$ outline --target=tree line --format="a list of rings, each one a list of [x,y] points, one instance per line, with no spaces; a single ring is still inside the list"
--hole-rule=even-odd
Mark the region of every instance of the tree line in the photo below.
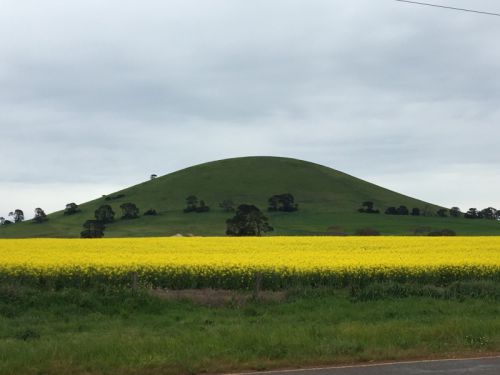
[[[440,217],[463,217],[467,219],[481,219],[500,220],[500,210],[490,207],[480,210],[476,208],[470,208],[466,213],[462,213],[459,207],[452,207],[451,209],[441,208],[430,214]],[[428,210],[422,211],[419,207],[414,207],[410,209],[404,205],[397,206],[399,207],[393,206],[389,207],[383,212],[387,215],[394,215],[429,216]],[[381,213],[380,209],[375,209],[375,204],[371,201],[365,201],[357,211],[361,213],[374,214],[379,214]]]

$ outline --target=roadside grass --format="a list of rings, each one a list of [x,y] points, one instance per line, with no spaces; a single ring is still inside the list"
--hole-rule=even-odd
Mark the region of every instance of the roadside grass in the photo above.
[[[159,299],[146,290],[137,291],[104,287],[83,290],[70,288],[58,290],[37,289],[20,285],[4,285],[0,287],[0,374],[189,374],[252,370],[371,361],[482,354],[500,351],[500,284],[490,282],[456,283],[435,293],[427,294],[428,287],[390,284],[374,284],[362,290],[290,290],[285,302],[251,301],[245,304],[228,303],[219,307],[211,307],[184,300]]]

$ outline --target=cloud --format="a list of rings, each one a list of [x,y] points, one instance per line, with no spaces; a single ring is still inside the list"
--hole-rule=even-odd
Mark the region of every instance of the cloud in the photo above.
[[[265,154],[296,157],[334,167],[362,178],[369,177],[391,187],[437,203],[453,201],[466,206],[466,196],[456,191],[444,196],[425,187],[420,181],[438,179],[453,185],[461,173],[477,182],[478,190],[468,189],[471,202],[479,194],[493,205],[500,206],[496,193],[478,187],[500,183],[494,172],[500,165],[498,149],[500,109],[500,51],[495,47],[500,25],[497,18],[400,4],[396,2],[299,0],[236,2],[228,0],[200,1],[106,1],[75,1],[70,4],[57,0],[48,0],[42,10],[36,1],[5,1],[0,16],[0,142],[5,154],[0,169],[4,187],[34,184],[51,187],[37,195],[41,205],[54,210],[53,197],[75,184],[94,187],[123,186],[142,180],[151,173],[162,174],[200,162],[228,157]],[[12,209],[11,204],[31,206],[32,202],[4,189],[0,203],[0,213]],[[493,11],[498,7],[495,1],[477,1],[475,7]],[[412,172],[413,189],[399,177]],[[76,199],[92,198],[81,192]],[[470,6],[462,0],[453,5]]]

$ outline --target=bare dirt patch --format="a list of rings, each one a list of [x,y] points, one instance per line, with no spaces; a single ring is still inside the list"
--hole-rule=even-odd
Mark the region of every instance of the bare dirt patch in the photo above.
[[[180,290],[158,289],[153,289],[152,292],[153,295],[162,299],[173,300],[186,300],[194,302],[201,305],[210,306],[216,306],[233,305],[242,306],[251,301],[276,302],[281,302],[286,300],[287,296],[286,292],[282,291],[260,291],[256,296],[255,293],[230,290],[214,289],[210,289],[188,289]]]

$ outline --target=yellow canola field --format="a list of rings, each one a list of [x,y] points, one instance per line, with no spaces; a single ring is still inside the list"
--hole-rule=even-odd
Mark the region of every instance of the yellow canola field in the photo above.
[[[345,284],[354,279],[384,279],[438,281],[448,281],[476,278],[500,278],[500,237],[267,237],[259,238],[199,237],[195,238],[127,238],[105,239],[40,239],[0,240],[0,277],[6,278],[26,276],[39,277],[65,277],[73,280],[86,277],[116,279],[135,271],[150,284],[169,287],[248,287],[255,272],[261,272],[269,285],[278,287],[301,280],[313,285],[324,284]]]

